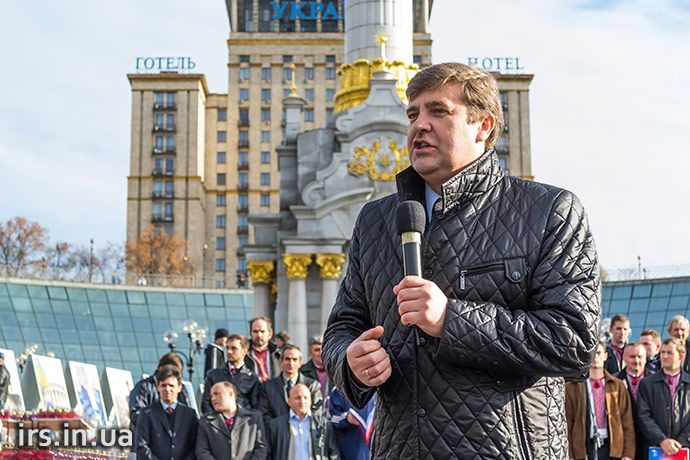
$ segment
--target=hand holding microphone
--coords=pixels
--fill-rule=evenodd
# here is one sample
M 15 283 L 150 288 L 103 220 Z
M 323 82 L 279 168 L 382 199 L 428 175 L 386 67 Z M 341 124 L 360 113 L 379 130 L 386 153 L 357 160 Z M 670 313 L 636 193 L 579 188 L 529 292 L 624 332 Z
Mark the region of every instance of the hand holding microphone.
M 402 239 L 404 272 L 405 277 L 394 289 L 398 302 L 402 325 L 415 325 L 427 334 L 434 337 L 441 338 L 448 299 L 436 284 L 428 280 L 421 278 L 421 241 L 426 222 L 426 213 L 420 202 L 410 200 L 400 203 L 396 211 L 396 219 L 397 229 Z

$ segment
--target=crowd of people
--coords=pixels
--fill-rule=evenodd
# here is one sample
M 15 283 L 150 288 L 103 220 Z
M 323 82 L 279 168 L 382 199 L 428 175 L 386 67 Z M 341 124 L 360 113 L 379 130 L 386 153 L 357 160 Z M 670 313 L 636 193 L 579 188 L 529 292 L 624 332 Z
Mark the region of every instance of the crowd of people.
M 309 339 L 309 362 L 303 363 L 302 351 L 291 342 L 287 332 L 273 333 L 270 319 L 258 316 L 250 321 L 250 339 L 241 334 L 231 334 L 225 329 L 217 329 L 214 340 L 205 350 L 205 383 L 200 405 L 200 418 L 189 406 L 190 399 L 182 385 L 182 361 L 175 353 L 169 353 L 160 358 L 156 373 L 136 384 L 130 395 L 130 418 L 135 437 L 132 457 L 140 459 L 191 459 L 210 460 L 219 459 L 332 460 L 368 460 L 372 430 L 375 398 L 363 409 L 355 409 L 329 381 L 321 359 L 321 336 Z
M 630 322 L 626 316 L 619 314 L 612 317 L 609 330 L 610 338 L 608 342 L 600 342 L 588 378 L 581 382 L 566 382 L 566 409 L 570 460 L 601 459 L 644 460 L 655 457 L 649 455 L 650 447 L 659 447 L 667 457 L 678 454 L 679 450 L 690 447 L 690 363 L 687 338 L 690 328 L 689 320 L 682 316 L 675 316 L 668 321 L 668 338 L 662 342 L 659 332 L 652 329 L 644 330 L 637 341 L 630 341 Z

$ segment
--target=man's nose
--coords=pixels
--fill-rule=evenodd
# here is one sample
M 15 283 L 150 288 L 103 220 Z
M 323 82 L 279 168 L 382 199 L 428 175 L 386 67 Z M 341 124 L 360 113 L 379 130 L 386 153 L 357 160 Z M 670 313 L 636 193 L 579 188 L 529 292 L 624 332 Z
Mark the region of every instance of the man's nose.
M 429 118 L 425 114 L 420 112 L 412 124 L 412 128 L 417 131 L 428 131 L 432 128 L 429 122 Z

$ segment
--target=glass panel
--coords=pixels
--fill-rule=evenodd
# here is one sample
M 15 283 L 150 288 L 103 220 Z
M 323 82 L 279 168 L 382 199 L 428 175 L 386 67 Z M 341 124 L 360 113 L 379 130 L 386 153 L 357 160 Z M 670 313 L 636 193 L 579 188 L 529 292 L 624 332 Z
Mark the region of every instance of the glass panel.
M 132 331 L 132 324 L 130 319 L 128 318 L 113 318 L 113 322 L 115 331 Z
M 226 294 L 224 295 L 225 305 L 227 307 L 243 307 L 243 300 L 241 295 L 233 294 Z
M 27 288 L 29 294 L 32 299 L 48 299 L 48 293 L 45 286 L 38 286 L 28 285 Z
M 110 307 L 111 305 L 112 316 L 117 317 L 129 317 L 130 313 L 128 304 L 112 303 L 111 303 Z
M 138 305 L 129 305 L 130 314 L 132 318 L 144 318 L 148 319 L 149 315 L 148 310 L 146 306 Z
M 85 289 L 73 288 L 67 288 L 67 291 L 69 299 L 73 301 L 88 301 L 88 300 Z
M 166 330 L 170 329 L 170 323 L 168 319 L 152 319 L 151 322 L 154 333 L 159 333 L 162 335 Z
M 630 301 L 630 306 L 629 311 L 632 315 L 633 312 L 646 312 L 648 307 L 649 302 L 649 298 L 637 298 L 639 299 L 634 299 Z
M 137 333 L 136 334 L 136 340 L 137 344 L 141 347 L 153 347 L 154 345 L 154 338 L 151 334 Z M 163 340 L 162 336 L 158 339 L 162 342 L 163 342 Z
M 78 301 L 72 301 L 71 303 L 72 309 L 72 311 L 75 316 L 82 315 L 87 314 L 85 315 L 90 315 L 91 313 L 90 305 L 86 302 Z
M 101 361 L 102 359 L 101 350 L 100 352 L 100 347 L 83 347 L 82 349 L 84 353 L 85 358 L 89 363 L 93 363 L 95 361 Z
M 8 284 L 7 287 L 9 294 L 10 298 L 21 297 L 28 298 L 28 293 L 25 285 L 19 284 Z
M 54 299 L 67 300 L 67 293 L 64 287 L 52 286 L 48 286 L 48 291 L 50 299 Z
M 110 316 L 110 309 L 107 303 L 95 302 L 91 302 L 90 304 L 93 316 Z
M 602 301 L 607 302 L 605 301 L 609 301 L 613 292 L 613 288 L 609 287 L 603 287 L 602 290 Z
M 60 328 L 76 328 L 73 318 L 71 315 L 56 314 L 56 321 L 59 329 Z
M 110 291 L 106 291 L 108 300 L 111 303 L 127 303 L 127 299 L 124 291 L 112 291 L 108 290 Z
M 94 317 L 93 319 L 95 326 L 96 330 L 113 330 L 113 322 L 111 318 L 109 317 Z
M 10 341 L 17 341 L 22 342 L 25 340 L 24 339 L 19 328 L 17 327 L 18 328 L 11 327 L 13 328 L 3 328 L 3 334 L 5 338 L 5 340 Z
M 151 317 L 154 318 L 167 318 L 168 316 L 168 308 L 164 306 L 156 305 L 150 305 L 148 308 Z
M 74 319 L 76 326 L 78 330 L 85 330 L 83 329 L 95 330 L 94 321 L 90 316 L 75 316 Z
M 225 313 L 224 309 L 220 308 L 207 308 L 206 310 L 208 319 L 211 320 L 222 320 L 226 319 Z
M 613 294 L 612 299 L 630 299 L 631 297 L 632 286 L 615 286 Z
M 610 306 L 609 314 L 612 316 L 619 313 L 623 314 L 627 314 L 628 308 L 629 300 L 612 300 Z
M 20 326 L 29 326 L 29 327 L 37 325 L 36 320 L 33 313 L 27 312 L 16 312 L 15 316 Z
M 146 362 L 157 363 L 160 358 L 154 348 L 139 348 L 139 354 L 142 361 L 146 363 Z M 155 363 L 154 366 L 155 369 Z
M 668 305 L 668 300 L 670 300 L 666 297 L 660 297 L 658 298 L 652 298 L 650 299 L 649 310 L 652 311 L 664 311 L 667 309 Z
M 105 291 L 93 289 L 88 289 L 86 290 L 88 298 L 90 302 L 107 302 Z
M 40 299 L 32 298 L 33 310 L 37 312 L 53 313 L 52 312 L 53 310 L 50 301 L 46 299 Z
M 0 311 L 13 311 L 12 303 L 8 297 L 0 297 Z M 36 302 L 44 302 L 40 300 L 39 300 Z
M 136 341 L 135 340 L 135 334 L 132 332 L 117 332 L 116 337 L 122 348 L 135 348 Z
M 677 282 L 673 284 L 673 295 L 690 294 L 690 282 Z
M 64 343 L 73 344 L 79 344 L 80 342 L 79 337 L 75 329 L 59 329 L 59 333 L 61 338 Z
M 84 354 L 81 346 L 77 345 L 65 344 L 64 347 L 65 353 L 68 359 L 74 361 L 84 361 Z
M 80 337 L 82 344 L 87 345 L 98 345 L 99 343 L 98 337 L 95 331 L 80 331 Z
M 647 314 L 646 311 L 639 313 L 632 313 L 628 316 L 630 323 L 631 328 L 640 329 L 640 330 L 644 327 Z
M 184 296 L 183 294 L 177 294 L 171 293 L 167 292 L 169 293 L 165 293 L 167 304 L 173 306 L 183 306 L 185 305 Z
M 37 321 L 40 326 L 43 327 L 57 327 L 57 325 L 54 316 L 51 314 L 36 314 Z
M 143 292 L 137 291 L 127 291 L 126 296 L 127 294 L 127 297 L 128 303 L 133 304 L 145 304 L 146 300 Z M 171 181 L 170 184 L 172 184 Z
M 153 304 L 166 305 L 166 302 L 164 293 L 160 292 L 146 292 L 145 295 L 149 305 Z
M 134 321 L 134 331 L 137 332 L 151 332 L 151 325 L 149 319 L 145 319 L 141 318 L 143 319 L 138 319 Z
M 139 355 L 135 347 L 125 347 L 121 349 L 120 348 L 121 357 L 123 361 L 135 361 L 139 359 Z
M 32 306 L 30 300 L 27 298 L 22 298 L 12 297 L 12 302 L 14 306 L 15 311 L 19 311 L 30 312 L 32 311 Z
M 101 349 L 106 362 L 110 362 L 120 367 L 121 363 L 120 353 L 117 347 L 111 346 L 102 346 Z
M 71 307 L 68 301 L 60 300 L 51 300 L 51 302 L 53 309 L 54 313 L 59 314 L 67 314 L 71 315 L 72 313 Z
M 118 345 L 118 344 L 115 333 L 113 332 L 108 331 L 104 331 L 100 330 L 98 336 L 100 344 L 105 345 Z M 130 347 L 123 347 L 123 350 L 128 348 Z
M 650 297 L 652 288 L 652 286 L 648 284 L 646 285 L 635 285 L 633 288 L 632 298 L 646 298 Z

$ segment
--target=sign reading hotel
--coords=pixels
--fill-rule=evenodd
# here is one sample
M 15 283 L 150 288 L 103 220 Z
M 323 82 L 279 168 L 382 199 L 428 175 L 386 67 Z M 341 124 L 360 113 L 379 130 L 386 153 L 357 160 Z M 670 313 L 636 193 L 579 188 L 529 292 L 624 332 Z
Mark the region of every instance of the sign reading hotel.
M 190 70 L 195 68 L 196 64 L 191 57 L 136 57 L 136 70 L 148 70 L 167 71 Z
M 295 20 L 299 18 L 301 20 L 313 20 L 317 19 L 317 14 L 321 12 L 321 19 L 325 20 L 330 19 L 342 19 L 339 15 L 335 4 L 332 2 L 325 4 L 318 1 L 293 1 L 283 2 L 279 5 L 278 1 L 272 1 L 271 4 L 274 10 L 274 15 L 271 19 L 281 19 L 288 11 L 290 20 Z
M 518 57 L 468 57 L 468 64 L 481 67 L 485 71 L 514 71 L 525 70 L 520 65 Z

